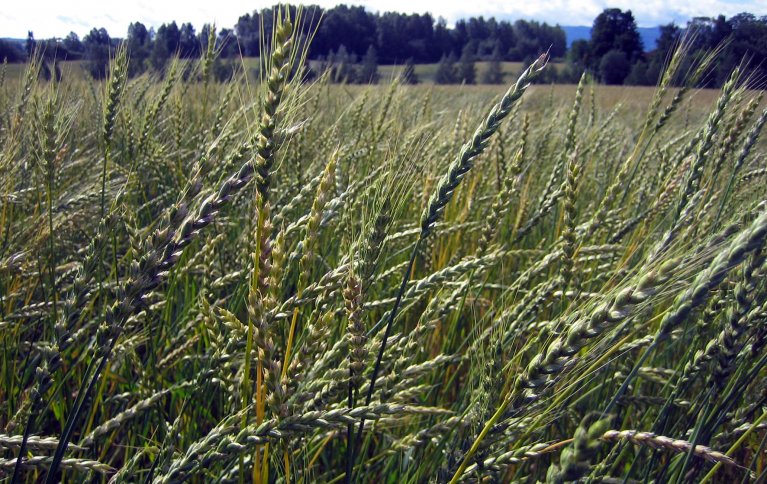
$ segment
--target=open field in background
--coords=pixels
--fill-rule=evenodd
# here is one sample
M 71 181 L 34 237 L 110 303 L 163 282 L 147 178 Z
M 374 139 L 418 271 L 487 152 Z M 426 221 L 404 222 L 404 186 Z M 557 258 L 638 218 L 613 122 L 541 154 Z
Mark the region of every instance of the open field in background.
M 171 482 L 554 482 L 748 482 L 764 478 L 767 467 L 767 169 L 760 134 L 767 118 L 763 93 L 746 89 L 740 72 L 720 91 L 527 84 L 536 71 L 525 72 L 519 90 L 502 86 L 346 86 L 289 79 L 292 29 L 285 23 L 278 31 L 267 84 L 244 79 L 222 84 L 210 82 L 210 56 L 200 60 L 188 82 L 171 66 L 166 77 L 126 79 L 125 57 L 118 56 L 105 83 L 67 73 L 59 86 L 9 72 L 0 87 L 0 476 L 24 481 Z
M 503 74 L 504 83 L 508 84 L 516 80 L 525 66 L 520 62 L 502 62 L 501 66 Z M 434 83 L 435 76 L 439 65 L 435 63 L 433 64 L 419 64 L 415 65 L 415 71 L 421 83 Z M 396 77 L 402 72 L 402 66 L 380 65 L 379 72 L 383 82 Z M 482 76 L 488 67 L 489 62 L 476 61 L 477 83 L 481 82 Z M 551 63 L 550 68 L 555 69 L 559 71 L 565 67 L 565 63 Z
M 414 68 L 421 83 L 433 83 L 438 64 L 417 64 Z M 63 75 L 79 77 L 87 75 L 84 69 L 84 61 L 64 61 L 60 63 Z M 505 83 L 511 83 L 520 73 L 524 67 L 522 63 L 516 62 L 502 62 L 502 70 Z M 385 65 L 379 65 L 379 72 L 381 79 L 381 84 L 386 84 L 400 74 L 403 66 Z M 259 63 L 258 58 L 242 58 L 240 64 L 253 80 L 258 77 Z M 19 78 L 24 74 L 25 64 L 8 64 L 6 69 L 9 78 Z M 487 62 L 476 62 L 478 83 L 482 78 L 482 74 L 487 68 Z M 551 63 L 550 68 L 560 69 L 564 68 L 564 63 L 556 64 Z
M 435 76 L 438 68 L 438 64 L 416 64 L 415 70 L 420 82 L 427 83 L 434 83 Z M 504 80 L 510 82 L 520 74 L 524 66 L 520 63 L 502 62 L 502 69 Z M 395 78 L 399 76 L 402 70 L 402 66 L 395 66 L 385 65 L 379 67 L 379 71 L 382 81 L 387 81 Z M 477 77 L 478 83 L 482 78 L 482 74 L 487 68 L 487 63 L 481 62 L 476 62 Z
M 474 102 L 480 104 L 502 93 L 505 87 L 513 83 L 523 67 L 521 63 L 505 62 L 504 67 L 505 85 L 449 85 L 441 86 L 432 84 L 437 64 L 421 65 L 416 66 L 416 70 L 423 83 L 415 86 L 403 86 L 402 90 L 409 90 L 424 95 L 430 91 L 442 92 L 445 97 L 454 97 L 456 101 L 461 103 Z M 586 102 L 590 103 L 591 89 L 595 94 L 595 102 L 602 110 L 611 110 L 620 104 L 624 116 L 642 117 L 657 88 L 642 86 L 610 86 L 599 84 L 592 84 L 584 94 Z M 544 85 L 536 84 L 529 89 L 537 94 L 522 103 L 552 103 L 561 110 L 567 110 L 575 93 L 575 85 L 563 84 Z M 709 110 L 717 100 L 719 89 L 695 89 L 689 96 L 683 111 L 684 115 L 696 118 Z M 61 70 L 65 78 L 87 81 L 89 77 L 84 69 L 81 61 L 61 62 Z M 6 68 L 6 82 L 9 86 L 22 81 L 26 64 L 8 64 Z M 381 80 L 378 89 L 385 91 L 390 81 L 395 78 L 401 70 L 401 66 L 379 66 Z M 246 58 L 243 67 L 249 73 L 248 82 L 252 83 L 257 81 L 258 59 Z M 349 96 L 355 97 L 370 88 L 363 85 L 335 86 L 339 92 L 345 92 Z M 669 99 L 677 92 L 678 88 L 670 88 L 667 95 Z M 486 66 L 478 62 L 478 77 Z M 767 99 L 760 106 L 767 105 Z M 552 67 L 562 68 L 561 64 Z
M 86 77 L 87 73 L 83 68 L 83 61 L 63 61 L 59 63 L 63 76 L 78 78 Z M 1 63 L 0 66 L 0 70 L 5 68 L 6 74 L 6 78 L 9 82 L 14 80 L 18 81 L 22 80 L 28 64 L 22 63 L 8 63 L 3 68 Z
M 438 66 L 437 62 L 430 64 L 415 64 L 415 71 L 421 83 L 433 83 Z M 524 65 L 520 62 L 502 62 L 501 65 L 505 83 L 511 83 L 522 72 Z M 381 80 L 380 84 L 388 84 L 389 81 L 399 76 L 403 67 L 400 65 L 379 65 L 378 69 Z M 241 64 L 253 77 L 257 76 L 259 66 L 259 62 L 258 58 L 243 58 Z M 488 62 L 475 62 L 477 74 L 477 82 L 481 82 L 482 74 L 487 70 Z M 549 68 L 560 70 L 565 67 L 565 63 L 551 63 Z M 317 66 L 319 63 L 315 61 L 309 61 L 313 66 Z
M 503 66 L 505 85 L 453 85 L 439 86 L 432 83 L 437 64 L 417 65 L 416 71 L 423 83 L 419 85 L 402 87 L 422 94 L 432 89 L 438 92 L 444 91 L 447 97 L 454 93 L 459 103 L 475 98 L 476 102 L 480 103 L 500 94 L 506 86 L 513 84 L 524 66 L 520 63 L 504 62 Z M 626 107 L 626 115 L 643 116 L 645 109 L 649 104 L 655 91 L 655 87 L 635 86 L 608 86 L 594 83 L 584 95 L 589 98 L 591 89 L 595 91 L 595 102 L 602 109 L 612 109 L 619 104 Z M 552 102 L 562 109 L 566 109 L 574 96 L 575 86 L 566 84 L 544 85 L 539 84 L 531 86 L 531 92 L 544 92 L 536 95 L 535 99 L 522 102 Z M 710 109 L 715 102 L 719 92 L 715 89 L 697 89 L 689 97 L 686 107 L 692 115 L 696 116 Z M 63 76 L 68 79 L 85 80 L 89 79 L 81 61 L 60 62 Z M 9 85 L 22 81 L 26 64 L 8 64 L 6 68 L 6 81 Z M 379 72 L 381 76 L 380 89 L 385 90 L 390 81 L 400 73 L 401 66 L 379 66 Z M 248 77 L 250 83 L 257 81 L 258 59 L 246 58 L 242 64 L 244 71 L 251 73 Z M 369 86 L 346 85 L 337 87 L 339 91 L 357 94 L 366 90 Z M 478 78 L 485 67 L 482 62 L 478 62 Z M 549 64 L 548 68 L 563 68 L 562 64 Z M 679 89 L 670 88 L 669 97 Z

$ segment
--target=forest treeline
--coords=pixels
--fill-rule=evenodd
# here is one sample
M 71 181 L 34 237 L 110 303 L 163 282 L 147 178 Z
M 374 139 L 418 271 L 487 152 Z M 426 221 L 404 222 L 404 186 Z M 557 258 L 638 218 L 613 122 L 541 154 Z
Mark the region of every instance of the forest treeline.
M 764 79 L 767 74 L 767 18 L 744 13 L 730 17 L 692 18 L 684 27 L 671 24 L 661 26 L 657 45 L 643 45 L 631 10 L 606 9 L 595 18 L 590 39 L 574 41 L 568 50 L 565 31 L 558 25 L 526 20 L 511 21 L 480 17 L 459 20 L 452 26 L 430 14 L 372 13 L 359 6 L 341 5 L 328 9 L 317 6 L 303 7 L 303 17 L 306 21 L 303 39 L 309 41 L 308 58 L 314 61 L 306 68 L 311 76 L 329 68 L 333 79 L 339 82 L 377 82 L 379 64 L 404 64 L 404 82 L 418 82 L 414 64 L 438 63 L 434 80 L 438 83 L 503 83 L 502 62 L 510 61 L 528 64 L 544 51 L 565 64 L 561 69 L 549 69 L 539 82 L 575 82 L 585 70 L 605 84 L 655 85 L 670 50 L 687 31 L 695 35 L 689 58 L 690 64 L 718 48 L 721 52 L 711 69 L 698 83 L 713 87 L 721 85 L 736 64 L 745 63 L 754 70 L 754 79 Z M 217 29 L 206 23 L 198 32 L 192 24 L 171 22 L 154 29 L 137 22 L 131 23 L 124 39 L 113 37 L 103 28 L 93 28 L 82 40 L 74 32 L 62 39 L 35 40 L 32 31 L 24 44 L 0 40 L 0 58 L 12 62 L 23 62 L 39 47 L 51 66 L 44 69 L 45 76 L 57 75 L 56 60 L 85 60 L 89 71 L 95 78 L 104 77 L 110 53 L 119 42 L 126 41 L 130 56 L 130 75 L 137 75 L 149 70 L 162 71 L 171 57 L 198 58 L 213 38 L 218 54 L 213 74 L 220 79 L 230 76 L 238 57 L 256 57 L 268 47 L 275 8 L 266 8 L 241 16 L 233 27 Z M 480 77 L 474 64 L 484 60 L 487 64 Z

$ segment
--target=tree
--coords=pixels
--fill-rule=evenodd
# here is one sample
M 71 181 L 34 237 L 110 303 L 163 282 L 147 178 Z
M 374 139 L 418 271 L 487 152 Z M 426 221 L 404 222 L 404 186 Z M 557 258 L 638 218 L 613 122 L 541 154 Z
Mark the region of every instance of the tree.
M 448 29 L 445 18 L 440 17 L 435 25 L 433 37 L 436 51 L 437 51 L 438 59 L 452 52 L 451 37 L 451 31 Z M 417 61 L 421 61 L 421 59 L 414 59 Z
M 16 42 L 0 39 L 0 62 L 5 61 L 9 63 L 19 63 L 25 61 L 25 55 L 20 46 Z
M 562 69 L 557 72 L 556 76 L 557 82 L 574 84 L 578 83 L 584 71 L 584 68 L 575 64 L 568 62 Z M 555 68 L 551 70 L 556 72 Z
M 54 72 L 53 73 L 55 77 L 55 80 L 57 83 L 62 81 L 62 73 L 60 68 L 60 64 L 57 58 L 53 63 L 54 68 Z
M 457 76 L 455 65 L 455 55 L 451 52 L 449 56 L 443 55 L 437 67 L 435 75 L 435 83 L 440 84 L 453 84 L 457 82 L 456 78 Z
M 191 23 L 183 23 L 179 32 L 179 53 L 182 58 L 198 58 L 200 55 L 200 44 L 197 38 L 194 27 Z
M 464 46 L 458 66 L 458 79 L 462 82 L 468 84 L 476 84 L 476 69 L 474 53 L 474 47 L 471 43 Z
M 237 40 L 233 30 L 225 28 L 220 30 L 217 36 L 217 43 L 219 51 L 218 57 L 225 59 L 235 58 L 238 54 Z
M 615 85 L 622 84 L 631 71 L 631 65 L 625 53 L 620 50 L 615 49 L 606 53 L 602 58 L 599 65 L 599 71 L 603 83 L 610 85 Z
M 51 80 L 52 76 L 52 74 L 49 66 L 47 62 L 42 62 L 39 73 L 39 78 L 41 78 L 46 82 Z
M 164 24 L 159 27 L 154 38 L 152 52 L 150 58 L 150 62 L 153 68 L 158 71 L 162 71 L 170 57 L 179 53 L 180 45 L 180 32 L 175 22 L 168 24 Z
M 615 50 L 623 53 L 630 64 L 634 62 L 643 54 L 643 47 L 633 15 L 630 10 L 624 12 L 616 8 L 605 9 L 605 10 L 597 16 L 593 24 L 590 43 L 590 53 L 592 57 L 592 63 L 599 62 L 601 67 L 601 59 L 610 51 Z
M 681 34 L 680 29 L 672 22 L 670 23 L 659 27 L 660 34 L 656 42 L 656 47 L 655 51 L 660 55 L 665 58 L 673 51 L 679 41 Z
M 201 55 L 205 55 L 208 50 L 211 35 L 213 36 L 215 42 L 216 29 L 214 25 L 207 23 L 202 26 L 202 27 L 198 36 L 198 40 L 200 45 L 200 49 Z M 215 49 L 215 43 L 214 46 Z
M 259 23 L 259 15 L 256 11 L 251 14 L 247 14 L 240 17 L 235 26 L 235 31 L 244 55 L 249 56 L 255 56 L 259 55 L 260 44 Z
M 172 38 L 174 32 L 169 32 L 169 26 L 163 23 L 157 30 L 153 38 L 152 49 L 149 60 L 152 67 L 155 71 L 163 71 L 167 62 L 170 57 L 178 48 L 178 42 Z M 175 45 L 176 49 L 171 49 Z
M 67 60 L 77 60 L 81 59 L 84 55 L 85 51 L 83 44 L 76 33 L 71 32 L 63 39 L 62 44 L 66 52 Z
M 407 59 L 407 60 L 400 75 L 400 83 L 405 84 L 414 85 L 420 82 L 416 72 L 415 71 L 415 65 L 412 57 Z
M 96 79 L 103 79 L 107 77 L 110 54 L 110 50 L 111 40 L 107 31 L 103 28 L 98 29 L 94 28 L 83 39 L 83 44 L 85 47 L 85 57 L 87 61 L 87 68 L 92 77 Z
M 58 55 L 64 56 L 63 49 L 58 40 L 53 38 L 37 41 L 36 42 L 36 49 L 40 52 L 43 62 L 52 62 L 60 56 Z
M 175 21 L 173 21 L 169 24 L 163 25 L 158 29 L 156 41 L 164 41 L 166 44 L 166 48 L 170 55 L 175 55 L 179 53 L 180 49 L 180 39 L 181 41 L 180 31 Z
M 501 60 L 500 45 L 498 42 L 495 47 L 490 61 L 487 68 L 483 74 L 482 82 L 486 84 L 503 84 L 503 76 Z
M 647 70 L 644 76 L 647 82 L 647 85 L 656 85 L 659 81 L 663 72 L 663 66 L 659 63 L 654 62 L 650 62 L 647 66 Z
M 358 77 L 358 82 L 365 83 L 377 84 L 380 77 L 378 70 L 378 66 L 377 53 L 375 47 L 371 44 L 363 58 Z
M 563 29 L 558 26 L 552 27 L 545 23 L 541 24 L 540 22 L 519 20 L 513 24 L 515 35 L 517 40 L 514 48 L 509 51 L 509 60 L 518 61 L 523 61 L 526 59 L 535 59 L 543 52 L 548 51 L 551 57 L 561 57 L 565 55 L 566 51 L 566 36 Z
M 158 72 L 163 70 L 167 61 L 170 56 L 170 54 L 164 42 L 159 42 L 155 39 L 149 59 L 150 64 L 153 69 Z
M 228 82 L 235 78 L 237 66 L 236 61 L 229 59 L 223 59 L 219 57 L 216 57 L 213 62 L 212 67 L 212 74 L 214 79 L 218 82 Z
M 129 25 L 127 39 L 126 38 L 127 47 L 130 57 L 130 62 L 128 68 L 128 73 L 131 77 L 143 73 L 147 67 L 147 59 L 149 58 L 151 49 L 151 40 L 149 32 L 141 22 L 134 22 Z
M 644 73 L 645 85 L 652 85 L 656 83 L 660 74 L 671 57 L 679 42 L 681 35 L 680 30 L 673 22 L 659 27 L 660 34 L 656 42 L 656 48 L 647 55 L 647 59 L 646 72 Z M 688 71 L 692 60 L 688 58 L 683 60 L 683 66 L 680 71 Z M 635 81 L 636 76 L 630 74 L 627 83 L 637 84 Z M 684 79 L 672 79 L 672 83 L 684 82 Z
M 629 74 L 624 80 L 624 84 L 629 85 L 650 85 L 654 83 L 654 80 L 651 82 L 647 75 L 648 71 L 648 64 L 644 61 L 640 60 L 633 65 Z
M 326 53 L 339 50 L 342 44 L 350 55 L 363 56 L 370 45 L 376 43 L 378 31 L 376 23 L 376 16 L 359 6 L 348 6 L 342 4 L 330 9 L 326 10 L 312 43 L 312 52 L 316 54 Z
M 27 39 L 25 44 L 25 48 L 27 56 L 30 60 L 32 58 L 35 52 L 36 46 L 36 42 L 32 31 L 28 31 Z
M 353 65 L 355 60 L 354 56 L 350 54 L 343 44 L 339 46 L 337 53 L 331 52 L 328 58 L 328 63 L 331 70 L 331 81 L 338 83 L 354 83 L 356 80 L 356 73 Z
M 755 78 L 763 80 L 767 74 L 767 17 L 758 18 L 751 14 L 741 13 L 730 18 L 728 22 L 731 30 L 730 41 L 725 47 L 717 75 L 720 83 L 725 82 L 731 71 L 738 63 L 744 62 L 751 75 Z
M 568 59 L 573 65 L 581 68 L 582 69 L 592 64 L 590 45 L 589 41 L 582 39 L 573 42 L 568 53 Z

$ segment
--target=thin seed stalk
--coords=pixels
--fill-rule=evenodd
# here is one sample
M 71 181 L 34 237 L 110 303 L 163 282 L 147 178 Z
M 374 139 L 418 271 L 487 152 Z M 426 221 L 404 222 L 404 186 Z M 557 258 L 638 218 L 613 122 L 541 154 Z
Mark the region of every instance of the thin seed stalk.
M 365 405 L 370 405 L 374 392 L 376 382 L 391 329 L 412 271 L 420 245 L 430 234 L 443 213 L 447 204 L 464 177 L 473 166 L 474 159 L 484 151 L 490 138 L 499 128 L 504 118 L 508 116 L 514 104 L 523 94 L 529 86 L 531 81 L 547 64 L 548 54 L 543 54 L 520 75 L 516 83 L 508 89 L 499 102 L 491 110 L 480 126 L 475 131 L 470 141 L 465 144 L 438 183 L 429 200 L 421 216 L 421 231 L 411 253 L 409 262 L 403 275 L 399 290 L 392 309 L 389 314 L 371 376 Z M 360 448 L 364 427 L 364 416 L 360 421 L 356 448 Z

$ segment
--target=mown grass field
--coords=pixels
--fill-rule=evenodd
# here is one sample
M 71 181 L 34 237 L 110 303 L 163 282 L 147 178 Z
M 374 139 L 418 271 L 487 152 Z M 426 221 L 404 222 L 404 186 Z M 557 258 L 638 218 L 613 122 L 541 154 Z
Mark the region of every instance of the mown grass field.
M 751 482 L 765 479 L 767 438 L 767 217 L 765 147 L 759 138 L 767 117 L 762 92 L 750 89 L 748 73 L 736 71 L 720 92 L 667 86 L 688 46 L 682 44 L 658 89 L 612 87 L 528 85 L 546 64 L 545 56 L 506 86 L 343 86 L 289 76 L 296 53 L 292 23 L 278 25 L 266 83 L 243 76 L 224 84 L 211 81 L 212 51 L 205 54 L 186 81 L 174 63 L 164 76 L 127 79 L 125 51 L 119 51 L 105 83 L 66 73 L 61 84 L 39 81 L 34 63 L 0 81 L 0 476 L 18 482 L 560 482 Z M 686 80 L 693 86 L 707 70 L 705 58 Z

